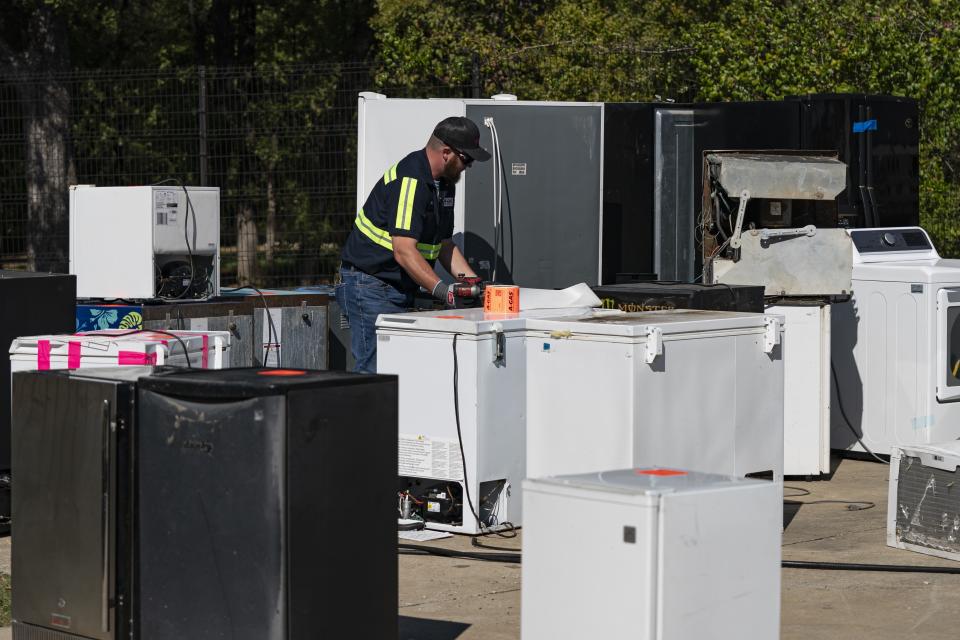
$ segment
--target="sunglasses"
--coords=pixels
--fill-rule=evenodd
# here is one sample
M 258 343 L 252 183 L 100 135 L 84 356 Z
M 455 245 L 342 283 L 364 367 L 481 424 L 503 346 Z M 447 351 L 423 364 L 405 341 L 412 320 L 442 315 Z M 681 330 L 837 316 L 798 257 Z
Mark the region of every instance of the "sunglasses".
M 474 161 L 470 156 L 460 151 L 454 147 L 448 144 L 447 146 L 457 155 L 466 168 L 470 168 Z

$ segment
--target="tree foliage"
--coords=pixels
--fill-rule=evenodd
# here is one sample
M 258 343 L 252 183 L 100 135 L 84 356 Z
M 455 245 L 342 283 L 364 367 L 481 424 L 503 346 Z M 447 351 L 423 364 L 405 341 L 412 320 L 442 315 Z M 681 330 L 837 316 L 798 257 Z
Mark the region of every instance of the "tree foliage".
M 478 57 L 482 96 L 507 91 L 528 99 L 623 101 L 668 98 L 693 101 L 761 100 L 808 93 L 852 92 L 909 96 L 919 100 L 921 119 L 921 222 L 937 235 L 939 247 L 950 253 L 960 253 L 960 228 L 956 213 L 960 207 L 960 64 L 960 3 L 943 0 L 864 2 L 860 0 L 652 0 L 644 3 L 610 0 L 549 0 L 542 2 L 510 2 L 506 0 L 455 1 L 436 6 L 425 0 L 379 0 L 373 24 L 377 45 L 380 86 L 471 85 L 471 56 Z

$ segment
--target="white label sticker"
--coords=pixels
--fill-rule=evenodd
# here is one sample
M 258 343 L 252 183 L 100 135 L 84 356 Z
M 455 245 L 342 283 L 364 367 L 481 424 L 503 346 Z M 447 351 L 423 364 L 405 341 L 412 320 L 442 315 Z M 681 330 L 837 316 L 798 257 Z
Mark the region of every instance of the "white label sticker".
M 517 176 L 523 176 L 527 175 L 527 163 L 512 163 L 511 168 L 511 174 Z
M 441 509 L 440 503 L 431 501 L 427 501 L 427 508 L 428 512 L 439 513 Z
M 431 438 L 421 435 L 399 434 L 399 460 L 398 467 L 399 475 L 406 476 L 425 477 L 463 481 L 463 468 L 458 441 L 453 439 Z
M 781 202 L 775 201 L 770 203 L 770 216 L 781 217 L 782 215 L 782 211 Z
M 153 204 L 155 223 L 157 225 L 175 225 L 177 220 L 177 208 L 178 206 L 176 190 L 156 190 L 154 193 L 154 200 Z

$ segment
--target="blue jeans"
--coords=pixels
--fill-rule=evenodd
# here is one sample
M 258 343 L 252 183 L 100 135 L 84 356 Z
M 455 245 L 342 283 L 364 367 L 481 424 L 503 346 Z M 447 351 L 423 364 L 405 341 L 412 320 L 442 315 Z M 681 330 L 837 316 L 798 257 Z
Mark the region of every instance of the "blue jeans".
M 335 288 L 335 298 L 347 317 L 351 330 L 351 348 L 355 361 L 354 371 L 361 373 L 377 373 L 376 354 L 377 344 L 375 323 L 379 314 L 407 312 L 413 304 L 413 294 L 406 294 L 375 277 L 349 266 L 342 265 L 340 269 L 341 281 Z

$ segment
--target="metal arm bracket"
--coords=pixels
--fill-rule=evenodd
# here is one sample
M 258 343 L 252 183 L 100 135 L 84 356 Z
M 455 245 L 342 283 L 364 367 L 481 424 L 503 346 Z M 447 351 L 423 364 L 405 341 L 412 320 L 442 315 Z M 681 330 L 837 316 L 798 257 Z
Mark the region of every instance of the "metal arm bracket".
M 730 247 L 736 250 L 741 248 L 741 238 L 743 222 L 747 205 L 750 198 L 750 190 L 744 189 L 740 194 L 738 212 L 735 226 L 730 241 Z

